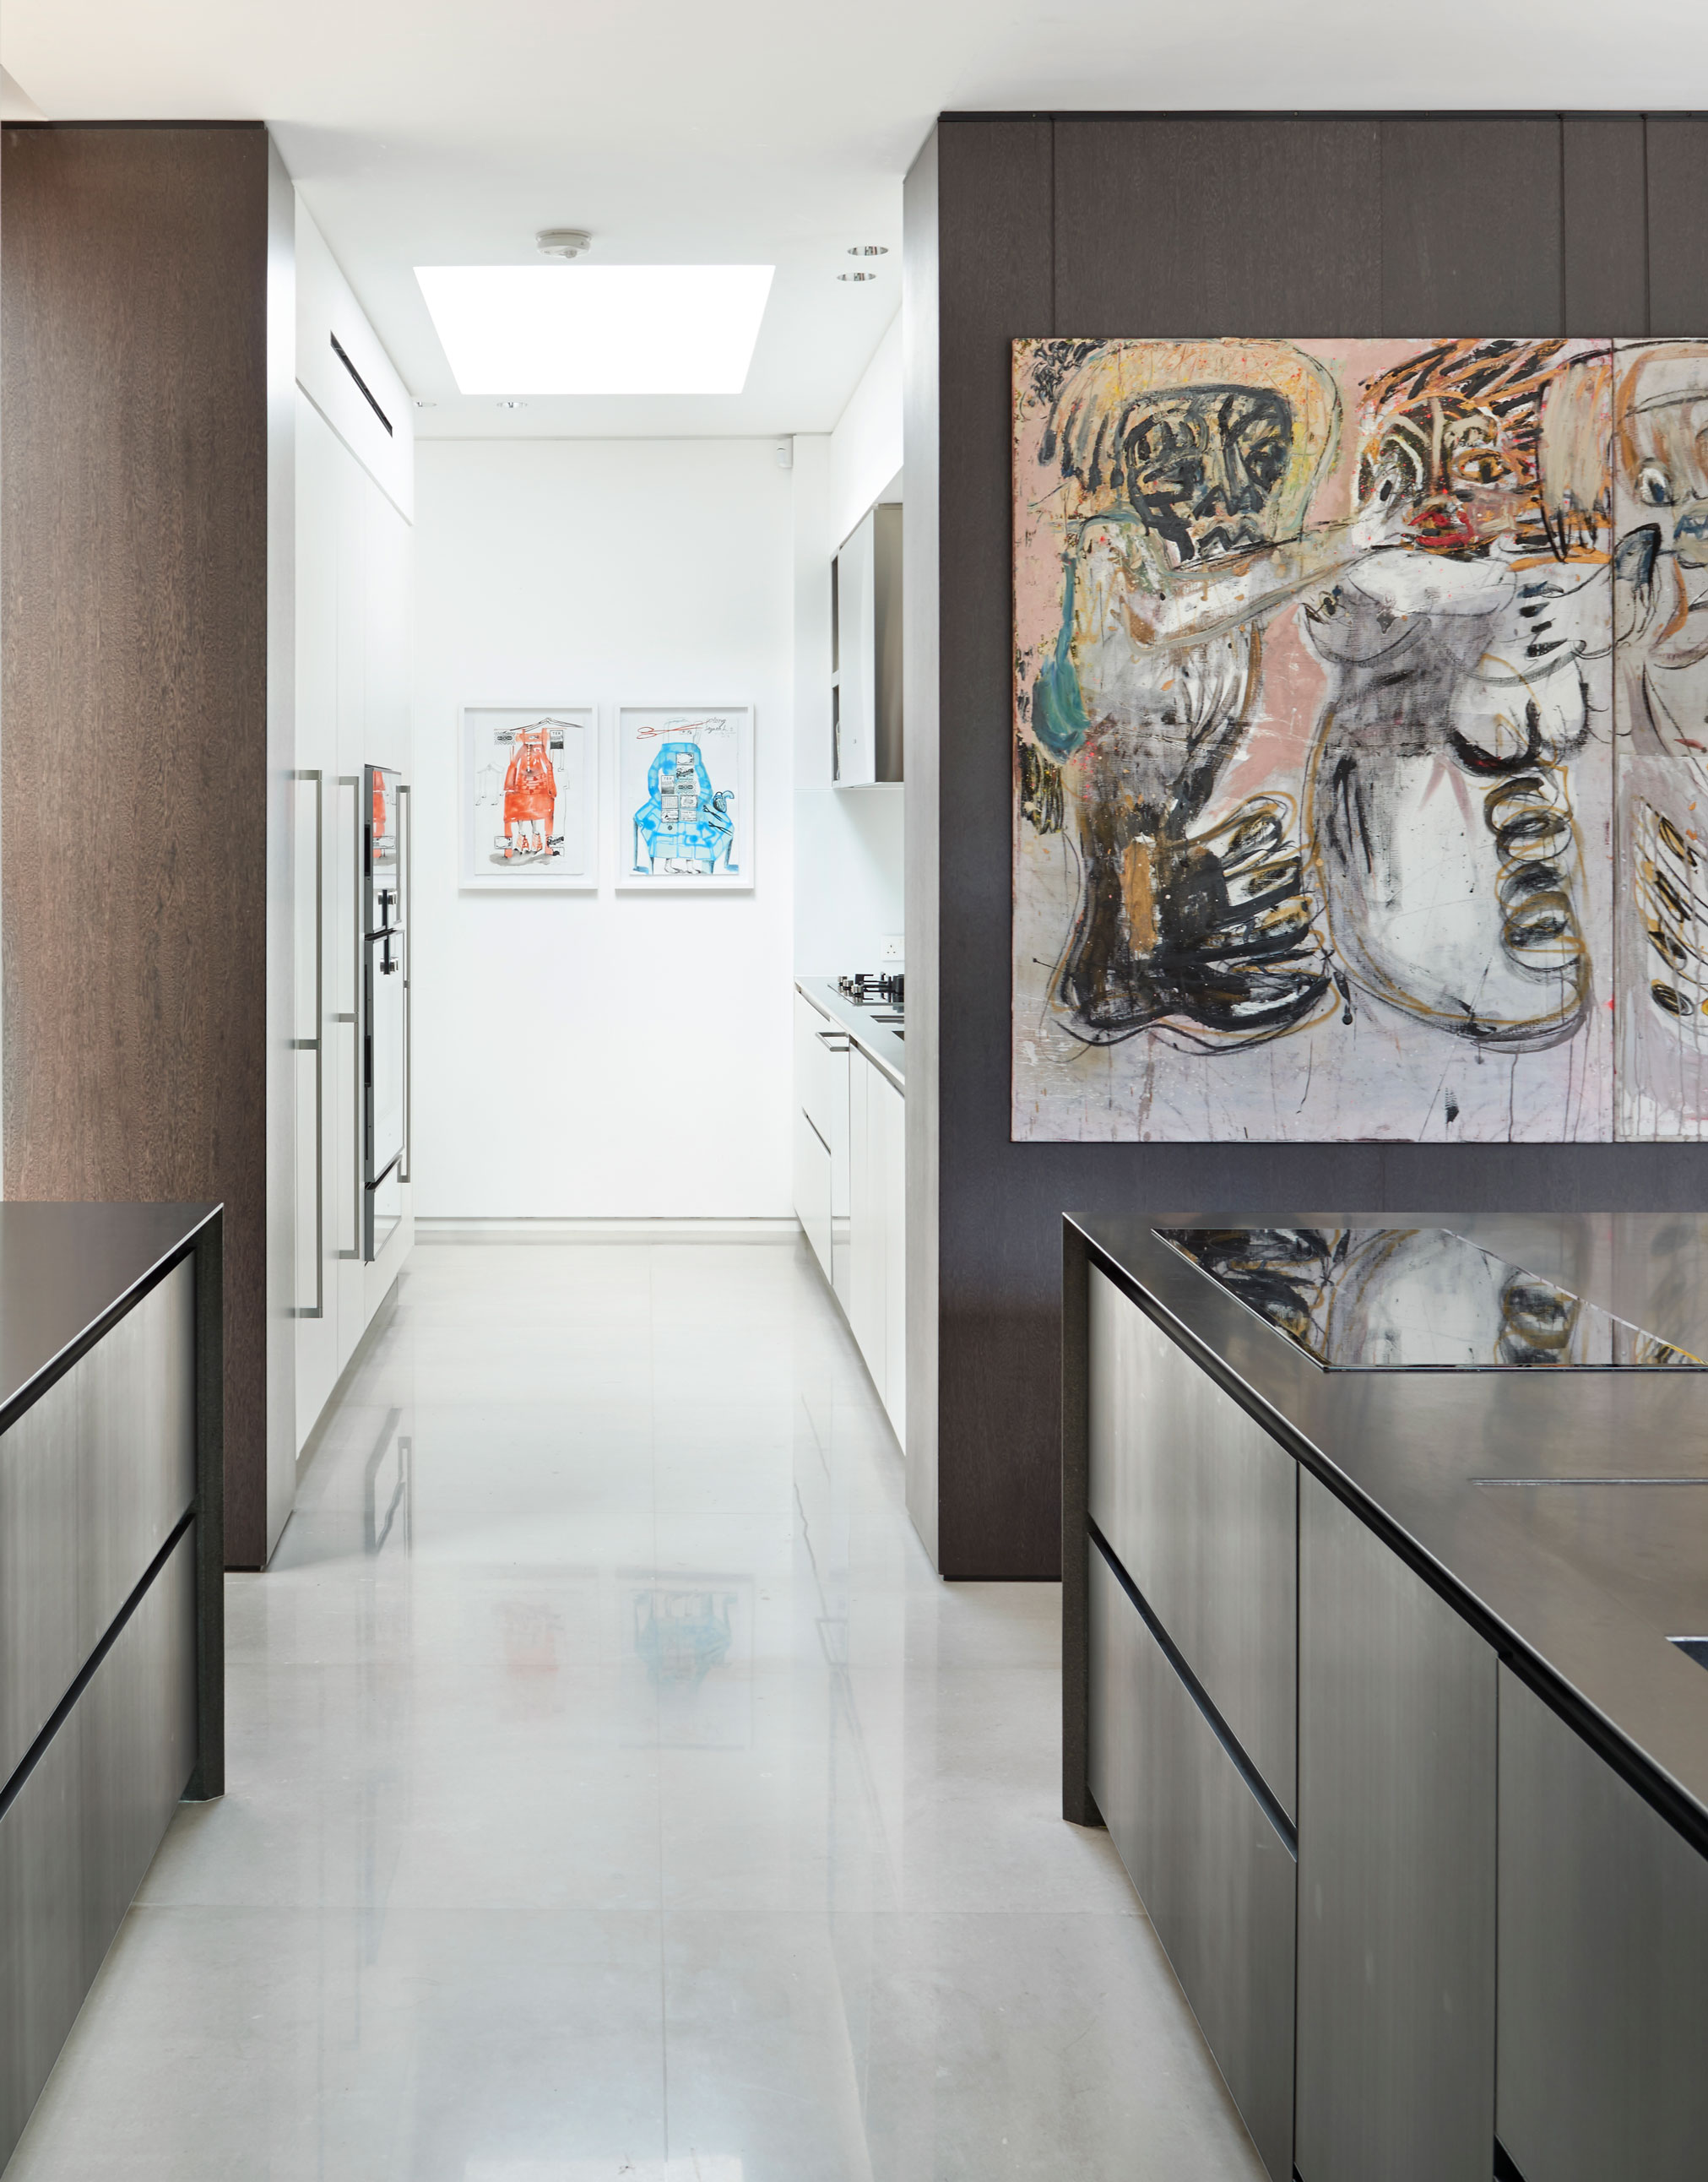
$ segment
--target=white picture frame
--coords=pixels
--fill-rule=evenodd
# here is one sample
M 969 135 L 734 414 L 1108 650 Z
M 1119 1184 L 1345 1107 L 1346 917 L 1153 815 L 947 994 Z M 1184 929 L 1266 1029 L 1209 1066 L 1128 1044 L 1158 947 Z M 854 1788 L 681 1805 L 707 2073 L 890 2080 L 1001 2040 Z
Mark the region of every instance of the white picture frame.
M 459 888 L 465 891 L 535 892 L 597 892 L 600 886 L 600 739 L 598 711 L 594 705 L 519 705 L 510 703 L 465 703 L 459 712 Z M 550 762 L 550 781 L 542 779 L 541 759 Z M 550 844 L 549 853 L 529 846 L 542 840 Z
M 751 891 L 755 884 L 754 712 L 751 705 L 656 706 L 624 704 L 617 707 L 613 845 L 616 889 L 624 892 Z M 655 769 L 672 745 L 668 777 Z

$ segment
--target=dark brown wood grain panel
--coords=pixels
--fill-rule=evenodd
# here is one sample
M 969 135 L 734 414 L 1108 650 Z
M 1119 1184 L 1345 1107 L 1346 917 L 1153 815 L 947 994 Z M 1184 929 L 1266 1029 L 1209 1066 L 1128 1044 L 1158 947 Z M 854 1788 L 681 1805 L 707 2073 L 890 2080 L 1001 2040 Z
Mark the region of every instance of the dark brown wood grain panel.
M 5 734 L 0 760 L 0 973 L 4 1012 L 4 1173 L 8 1198 L 224 1200 L 226 1539 L 234 1565 L 264 1558 L 265 814 L 267 581 L 266 280 L 268 139 L 261 127 L 8 127 L 0 189 L 0 398 L 6 422 L 0 562 Z
M 1382 245 L 1381 325 L 1369 330 L 1403 335 L 1545 335 L 1563 332 L 1562 128 L 1559 116 L 1486 115 L 1384 119 L 1380 211 Z
M 940 390 L 938 966 L 939 970 L 939 1199 L 965 1204 L 989 1171 L 987 1145 L 1008 1138 L 1006 1047 L 1010 885 L 1006 848 L 1011 795 L 1009 428 L 1012 340 L 1051 331 L 1052 125 L 1047 119 L 943 124 L 938 140 Z M 1059 1442 L 1049 1326 L 1010 1325 L 987 1286 L 985 1240 L 962 1222 L 943 1223 L 939 1236 L 939 1556 L 943 1570 L 1053 1576 L 1059 1565 Z
M 1647 191 L 1650 321 L 1647 330 L 1657 336 L 1700 337 L 1708 325 L 1708 118 L 1693 115 L 1650 116 L 1647 124 Z
M 1523 115 L 1384 118 L 1108 115 L 957 118 L 939 125 L 935 225 L 940 365 L 933 424 L 940 432 L 932 644 L 942 707 L 934 839 L 942 867 L 926 872 L 941 917 L 938 1070 L 933 1086 L 939 1163 L 931 1210 L 938 1259 L 940 1567 L 962 1578 L 1056 1575 L 1061 1469 L 1062 1210 L 1253 1209 L 1274 1217 L 1348 1201 L 1448 1213 L 1471 1206 L 1540 1211 L 1708 1205 L 1708 1168 L 1696 1146 L 1012 1143 L 1009 1138 L 1010 593 L 1009 340 L 1017 335 L 1613 333 L 1644 255 L 1641 195 L 1631 191 L 1638 119 Z M 1684 122 L 1650 160 L 1650 216 L 1674 228 L 1656 253 L 1668 311 L 1696 330 L 1708 249 L 1698 177 L 1708 172 L 1698 124 Z M 1040 249 L 1037 214 L 1047 202 L 1053 248 Z M 919 850 L 909 829 L 909 887 Z
M 1380 126 L 1374 119 L 1256 116 L 1242 119 L 1147 115 L 1059 119 L 1055 125 L 1056 318 L 1060 333 L 1090 336 L 1353 335 L 1374 332 L 1380 292 Z
M 1645 174 L 1644 123 L 1641 115 L 1567 116 L 1562 128 L 1564 328 L 1569 335 L 1585 337 L 1642 334 L 1647 327 L 1647 252 L 1644 244 Z

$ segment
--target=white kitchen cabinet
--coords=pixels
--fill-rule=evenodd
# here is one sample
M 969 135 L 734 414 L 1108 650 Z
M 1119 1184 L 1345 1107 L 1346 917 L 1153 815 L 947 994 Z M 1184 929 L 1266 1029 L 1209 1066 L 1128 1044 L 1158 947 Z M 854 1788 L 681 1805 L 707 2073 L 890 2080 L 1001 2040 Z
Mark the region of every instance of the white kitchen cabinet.
M 413 1244 L 412 1190 L 402 1184 L 402 1220 L 373 1264 L 362 1260 L 358 917 L 363 765 L 382 765 L 410 776 L 413 567 L 412 411 L 406 395 L 301 204 L 297 205 L 297 241 L 305 276 L 299 283 L 296 450 L 296 1420 L 299 1454 Z M 406 858 L 412 849 L 409 809 L 402 817 Z
M 872 1104 L 877 1116 L 879 1202 L 884 1245 L 884 1374 L 879 1387 L 898 1443 L 905 1445 L 906 1315 L 906 1171 L 905 1102 L 903 1094 L 888 1078 L 873 1070 Z
M 904 1437 L 905 1369 L 905 1160 L 904 1096 L 883 1072 L 856 1049 L 853 1055 L 850 1083 L 850 1326 L 899 1442 Z
M 887 502 L 871 510 L 844 543 L 832 562 L 832 779 L 837 787 L 855 788 L 899 782 L 903 777 L 902 654 L 902 508 Z
M 842 1028 L 797 989 L 794 1000 L 795 1114 L 793 1139 L 793 1199 L 797 1216 L 842 1307 L 898 1440 L 904 1437 L 905 1403 L 905 1110 L 903 1092 Z
M 886 1253 L 884 1249 L 881 1082 L 877 1070 L 858 1048 L 851 1054 L 849 1104 L 849 1197 L 850 1265 L 848 1312 L 851 1330 L 880 1394 L 884 1386 Z

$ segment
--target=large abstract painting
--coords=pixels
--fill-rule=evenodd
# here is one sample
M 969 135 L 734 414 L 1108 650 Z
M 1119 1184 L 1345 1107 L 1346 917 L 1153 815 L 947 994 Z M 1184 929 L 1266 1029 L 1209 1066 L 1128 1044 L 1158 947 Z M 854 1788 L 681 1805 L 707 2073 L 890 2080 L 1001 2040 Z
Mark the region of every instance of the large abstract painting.
M 1708 1133 L 1708 864 L 1696 835 L 1708 720 L 1707 526 L 1708 344 L 1466 338 L 1373 341 L 1020 341 L 1014 350 L 1015 739 L 1013 1131 L 1017 1138 L 1562 1140 Z

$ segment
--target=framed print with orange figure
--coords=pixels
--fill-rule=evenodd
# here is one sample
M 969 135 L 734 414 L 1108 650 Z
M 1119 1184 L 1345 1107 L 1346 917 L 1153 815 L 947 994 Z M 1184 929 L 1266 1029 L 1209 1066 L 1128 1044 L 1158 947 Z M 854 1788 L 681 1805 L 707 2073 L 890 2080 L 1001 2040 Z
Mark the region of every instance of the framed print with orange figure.
M 460 717 L 460 887 L 465 890 L 596 890 L 599 885 L 598 817 L 599 741 L 596 709 L 591 706 L 467 705 Z

